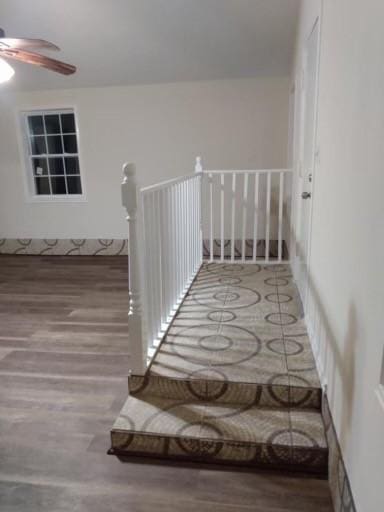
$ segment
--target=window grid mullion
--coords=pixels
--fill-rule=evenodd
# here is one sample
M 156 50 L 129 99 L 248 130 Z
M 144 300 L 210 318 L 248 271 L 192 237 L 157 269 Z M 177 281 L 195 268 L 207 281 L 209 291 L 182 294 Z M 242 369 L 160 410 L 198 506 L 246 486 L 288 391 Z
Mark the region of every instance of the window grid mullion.
M 67 196 L 68 194 L 68 188 L 66 176 L 66 170 L 64 154 L 65 154 L 65 150 L 63 134 L 62 122 L 61 118 L 61 114 L 58 114 L 59 119 L 60 133 L 62 144 L 62 152 L 63 150 L 62 156 L 62 160 L 64 176 L 65 192 Z
M 50 137 L 62 135 L 77 135 L 76 132 L 59 132 L 57 133 L 47 133 L 47 137 Z M 34 136 L 38 136 L 40 135 L 36 135 Z
M 57 153 L 51 154 L 45 153 L 47 154 L 30 154 L 30 157 L 38 158 L 46 156 L 47 157 L 57 158 L 60 157 L 78 157 L 79 154 L 77 153 Z
M 48 156 L 48 149 L 47 132 L 45 120 L 45 115 L 42 116 L 43 122 L 44 136 L 46 147 L 46 154 L 45 154 L 47 169 L 48 176 L 48 180 L 50 192 L 51 196 L 52 194 L 52 187 L 50 175 L 50 170 Z

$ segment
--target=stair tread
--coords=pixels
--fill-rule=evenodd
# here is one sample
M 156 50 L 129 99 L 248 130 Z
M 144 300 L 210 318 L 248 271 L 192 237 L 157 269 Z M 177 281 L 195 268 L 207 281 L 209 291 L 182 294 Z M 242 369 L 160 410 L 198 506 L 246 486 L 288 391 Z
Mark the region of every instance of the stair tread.
M 280 409 L 269 407 L 244 406 L 197 401 L 178 400 L 145 395 L 145 397 L 138 397 L 129 396 L 114 424 L 112 431 L 120 431 L 139 434 L 178 438 L 205 439 L 215 442 L 235 442 L 249 444 L 277 445 L 298 448 L 302 447 L 308 449 L 327 449 L 327 446 L 321 414 L 316 411 L 312 411 L 293 409 Z
M 128 386 L 130 394 L 136 396 L 150 395 L 179 400 L 195 400 L 220 403 L 234 403 L 240 405 L 248 405 L 283 407 L 296 407 L 321 410 L 321 388 L 300 387 L 290 386 L 272 383 L 268 384 L 248 382 L 234 382 L 226 380 L 177 378 L 155 375 L 148 371 L 145 376 L 129 375 L 128 380 Z

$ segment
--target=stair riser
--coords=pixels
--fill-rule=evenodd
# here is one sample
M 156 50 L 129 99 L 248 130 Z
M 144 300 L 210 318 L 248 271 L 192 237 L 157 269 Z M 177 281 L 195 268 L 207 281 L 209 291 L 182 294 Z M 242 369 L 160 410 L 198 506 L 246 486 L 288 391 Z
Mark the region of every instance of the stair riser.
M 199 462 L 204 463 L 237 465 L 293 472 L 307 473 L 323 478 L 327 478 L 328 458 L 328 450 L 324 448 L 308 448 L 280 445 L 269 445 L 220 440 L 182 437 L 170 437 L 158 435 L 139 434 L 135 432 L 119 431 L 112 430 L 111 434 L 112 448 L 110 453 L 122 456 L 141 456 Z
M 128 377 L 128 385 L 129 393 L 133 396 L 140 396 L 149 395 L 178 400 L 197 400 L 207 402 L 247 405 L 286 408 L 297 408 L 317 410 L 321 411 L 321 389 L 314 388 L 291 387 L 282 385 L 268 384 L 240 383 L 223 381 L 193 380 L 172 379 L 159 376 L 133 376 Z

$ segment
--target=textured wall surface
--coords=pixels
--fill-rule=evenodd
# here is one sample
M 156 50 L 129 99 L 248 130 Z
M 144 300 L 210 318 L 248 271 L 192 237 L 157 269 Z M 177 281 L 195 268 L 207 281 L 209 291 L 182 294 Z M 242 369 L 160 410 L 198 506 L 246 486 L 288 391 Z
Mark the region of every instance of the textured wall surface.
M 346 500 L 334 502 L 337 512 L 353 509 L 348 497 L 351 488 L 357 510 L 364 512 L 377 512 L 384 509 L 383 469 L 384 451 L 384 407 L 379 398 L 384 392 L 380 383 L 383 354 L 382 315 L 384 276 L 382 270 L 384 204 L 382 200 L 384 177 L 382 166 L 384 159 L 384 104 L 383 97 L 384 69 L 382 51 L 384 40 L 382 26 L 384 3 L 379 0 L 368 0 L 362 3 L 357 0 L 324 0 L 322 15 L 317 140 L 318 160 L 315 170 L 314 181 L 308 303 L 306 309 L 307 323 L 323 384 L 327 386 L 329 406 L 350 484 L 343 477 L 344 465 L 340 465 L 341 477 L 340 493 Z M 320 11 L 320 2 L 305 0 L 302 7 L 294 75 L 298 80 L 305 41 Z M 336 487 L 338 471 L 331 471 L 331 487 Z
M 126 216 L 121 206 L 120 189 L 123 162 L 136 162 L 139 184 L 143 186 L 194 172 L 195 156 L 202 155 L 204 168 L 228 168 L 280 168 L 286 165 L 288 110 L 288 78 L 270 78 L 123 87 L 90 88 L 22 93 L 12 95 L 4 93 L 0 99 L 0 238 L 88 238 L 125 238 L 127 234 Z M 20 144 L 20 127 L 18 112 L 25 109 L 75 107 L 79 133 L 79 155 L 86 201 L 82 202 L 38 203 L 29 201 L 25 191 L 25 171 Z

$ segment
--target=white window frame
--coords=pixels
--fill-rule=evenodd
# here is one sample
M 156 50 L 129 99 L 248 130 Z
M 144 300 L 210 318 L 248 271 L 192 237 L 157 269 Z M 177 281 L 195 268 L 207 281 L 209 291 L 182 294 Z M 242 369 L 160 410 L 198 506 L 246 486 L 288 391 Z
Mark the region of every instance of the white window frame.
M 18 112 L 21 129 L 21 141 L 24 163 L 24 173 L 26 185 L 27 201 L 39 203 L 49 203 L 56 202 L 60 203 L 77 202 L 86 202 L 84 176 L 83 167 L 80 154 L 80 144 L 79 129 L 76 110 L 73 106 L 66 106 L 56 108 L 48 107 L 24 109 Z M 76 131 L 71 135 L 76 135 L 77 147 L 77 153 L 44 154 L 40 156 L 47 158 L 52 157 L 77 157 L 79 164 L 79 175 L 81 184 L 82 194 L 37 194 L 35 189 L 34 174 L 30 149 L 28 117 L 36 115 L 64 114 L 69 113 L 74 115 Z M 48 150 L 47 135 L 45 132 L 46 145 Z M 61 129 L 60 137 L 64 137 Z M 65 149 L 62 138 L 63 150 Z

